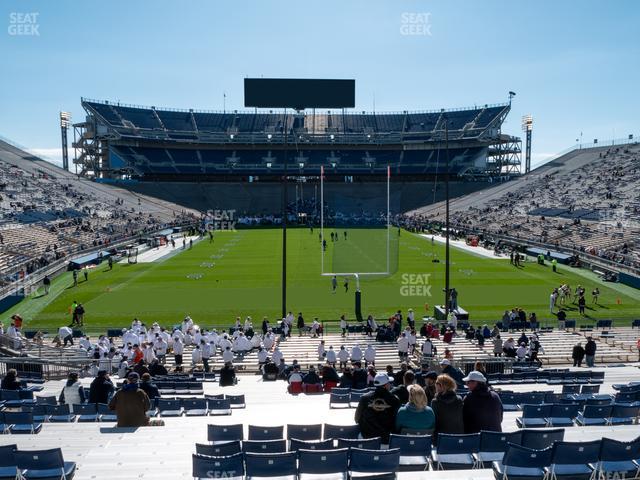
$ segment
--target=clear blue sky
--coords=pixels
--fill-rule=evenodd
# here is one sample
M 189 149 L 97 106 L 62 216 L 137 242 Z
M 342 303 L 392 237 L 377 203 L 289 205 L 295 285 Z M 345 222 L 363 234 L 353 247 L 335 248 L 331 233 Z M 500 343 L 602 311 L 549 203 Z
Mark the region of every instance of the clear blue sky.
M 357 110 L 372 110 L 374 94 L 376 111 L 448 108 L 506 101 L 509 89 L 517 93 L 504 132 L 521 135 L 521 115 L 529 113 L 534 117 L 533 162 L 537 162 L 572 145 L 582 130 L 584 141 L 640 134 L 640 98 L 638 87 L 640 68 L 640 1 L 486 1 L 324 0 L 320 1 L 238 0 L 111 0 L 102 2 L 82 0 L 3 0 L 0 5 L 3 30 L 0 34 L 0 135 L 55 158 L 59 155 L 58 111 L 71 111 L 76 122 L 83 118 L 80 96 L 137 104 L 186 108 L 221 109 L 225 91 L 227 109 L 242 108 L 242 79 L 246 76 L 355 78 Z M 17 13 L 36 13 L 38 36 L 9 35 Z M 412 28 L 420 28 L 420 14 L 428 14 L 427 35 L 402 35 L 403 24 L 412 14 Z

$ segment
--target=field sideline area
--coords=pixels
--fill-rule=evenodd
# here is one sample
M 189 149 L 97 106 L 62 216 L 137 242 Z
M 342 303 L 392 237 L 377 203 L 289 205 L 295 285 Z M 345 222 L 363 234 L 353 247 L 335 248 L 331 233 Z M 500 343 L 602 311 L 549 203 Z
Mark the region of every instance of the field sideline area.
M 41 290 L 2 315 L 5 324 L 12 313 L 21 312 L 28 329 L 38 328 L 53 329 L 69 322 L 68 310 L 73 300 L 83 303 L 87 312 L 85 326 L 88 331 L 101 332 L 107 328 L 128 325 L 135 316 L 149 324 L 156 321 L 163 325 L 177 324 L 187 314 L 204 326 L 229 326 L 237 316 L 250 315 L 258 324 L 265 314 L 272 322 L 280 313 L 281 232 L 277 229 L 218 232 L 213 243 L 206 239 L 195 243 L 192 250 L 185 250 L 154 263 L 118 264 L 109 272 L 106 263 L 91 270 L 88 283 L 80 276 L 79 286 L 73 288 L 70 272 L 56 278 L 47 297 Z M 621 319 L 615 324 L 623 325 L 640 316 L 640 305 L 637 291 L 624 285 L 604 283 L 589 272 L 575 270 L 561 265 L 554 275 L 549 267 L 530 262 L 519 270 L 504 259 L 493 259 L 451 248 L 451 285 L 459 290 L 459 304 L 470 312 L 472 324 L 498 321 L 506 308 L 521 307 L 527 312 L 536 312 L 543 322 L 553 322 L 556 318 L 549 314 L 548 299 L 552 288 L 566 282 L 574 288 L 581 283 L 587 290 L 587 318 L 578 324 L 590 324 L 589 320 L 610 318 Z M 364 277 L 361 282 L 364 315 L 372 314 L 379 319 L 387 317 L 399 309 L 413 308 L 419 317 L 425 313 L 425 303 L 431 315 L 434 303 L 441 303 L 444 284 L 444 263 L 432 263 L 434 256 L 444 260 L 444 246 L 403 230 L 399 240 L 398 269 L 393 275 L 384 277 Z M 290 308 L 295 313 L 301 311 L 309 322 L 316 315 L 322 320 L 334 320 L 344 313 L 353 320 L 355 282 L 350 278 L 348 294 L 340 277 L 335 295 L 331 290 L 331 278 L 320 276 L 321 266 L 318 230 L 290 229 L 288 240 L 288 296 Z M 601 292 L 599 305 L 592 305 L 590 291 L 597 285 Z M 569 318 L 578 318 L 577 306 L 569 304 Z M 350 232 L 349 241 L 356 243 L 358 232 Z M 327 256 L 335 248 L 329 242 Z

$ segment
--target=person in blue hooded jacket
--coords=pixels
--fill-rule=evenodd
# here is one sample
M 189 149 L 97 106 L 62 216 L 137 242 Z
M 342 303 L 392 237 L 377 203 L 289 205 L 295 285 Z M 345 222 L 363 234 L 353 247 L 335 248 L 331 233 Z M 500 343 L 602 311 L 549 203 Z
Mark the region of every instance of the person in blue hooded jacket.
M 397 431 L 402 433 L 404 429 L 422 430 L 420 431 L 433 430 L 435 427 L 435 416 L 433 410 L 428 406 L 425 392 L 420 385 L 414 384 L 408 386 L 408 392 L 409 398 L 407 403 L 400 407 L 396 416 L 396 421 L 395 426 Z

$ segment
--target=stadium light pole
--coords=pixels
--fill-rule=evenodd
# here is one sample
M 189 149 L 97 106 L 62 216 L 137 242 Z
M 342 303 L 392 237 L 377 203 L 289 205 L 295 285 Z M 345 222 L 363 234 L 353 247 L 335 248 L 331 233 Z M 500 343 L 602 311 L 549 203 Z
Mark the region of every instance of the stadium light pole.
M 450 172 L 449 157 L 448 134 L 448 120 L 445 114 L 445 158 L 446 164 L 445 187 L 445 240 L 446 238 L 445 247 L 445 321 L 448 321 L 449 307 L 450 281 L 450 208 L 449 176 Z
M 286 317 L 286 299 L 287 295 L 286 288 L 287 284 L 286 280 L 287 270 L 287 200 L 288 190 L 287 186 L 288 162 L 288 131 L 287 110 L 285 107 L 284 114 L 284 143 L 282 193 L 282 289 L 282 303 L 281 307 L 282 315 L 281 319 Z

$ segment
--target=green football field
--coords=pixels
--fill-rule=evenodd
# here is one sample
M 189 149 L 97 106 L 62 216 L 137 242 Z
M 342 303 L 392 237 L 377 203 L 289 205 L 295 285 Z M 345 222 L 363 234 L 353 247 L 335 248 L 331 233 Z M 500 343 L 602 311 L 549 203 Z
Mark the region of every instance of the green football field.
M 75 300 L 84 304 L 86 311 L 85 327 L 92 332 L 104 331 L 108 327 L 126 327 L 135 316 L 149 324 L 156 321 L 163 325 L 178 324 L 187 313 L 202 326 L 229 326 L 237 316 L 251 316 L 257 325 L 265 315 L 272 321 L 281 315 L 281 233 L 277 228 L 218 232 L 213 243 L 206 239 L 195 244 L 192 250 L 181 251 L 154 263 L 116 264 L 111 272 L 105 264 L 92 269 L 87 282 L 82 281 L 74 288 L 69 272 L 56 278 L 49 295 L 38 292 L 0 316 L 5 323 L 12 313 L 21 313 L 27 329 L 44 328 L 50 331 L 69 322 L 69 306 Z M 405 231 L 399 235 L 394 229 L 390 239 L 390 255 L 386 254 L 386 230 L 349 230 L 346 241 L 341 230 L 339 242 L 329 242 L 323 260 L 317 230 L 312 233 L 307 229 L 290 229 L 288 236 L 288 310 L 304 313 L 306 319 L 336 320 L 343 313 L 353 321 L 355 280 L 349 279 L 349 290 L 345 292 L 344 277 L 339 277 L 337 292 L 332 292 L 331 277 L 321 275 L 321 271 L 356 271 L 383 272 L 388 267 L 396 272 L 391 275 L 362 276 L 361 280 L 363 315 L 372 314 L 379 319 L 386 318 L 399 309 L 413 308 L 418 318 L 433 311 L 433 305 L 443 303 L 444 271 L 444 246 Z M 521 307 L 527 312 L 536 312 L 543 322 L 556 320 L 549 312 L 549 294 L 554 287 L 566 282 L 574 289 L 579 283 L 587 289 L 587 318 L 578 322 L 583 325 L 602 318 L 622 319 L 628 324 L 632 318 L 640 318 L 640 292 L 629 287 L 602 282 L 588 271 L 577 271 L 561 265 L 557 274 L 548 267 L 531 262 L 519 269 L 504 260 L 483 257 L 451 248 L 451 285 L 459 291 L 459 305 L 469 311 L 473 324 L 498 321 L 506 308 Z M 597 285 L 601 292 L 599 305 L 592 305 L 590 291 Z M 576 306 L 569 305 L 569 318 L 579 318 Z M 433 258 L 439 258 L 441 263 L 432 263 Z

